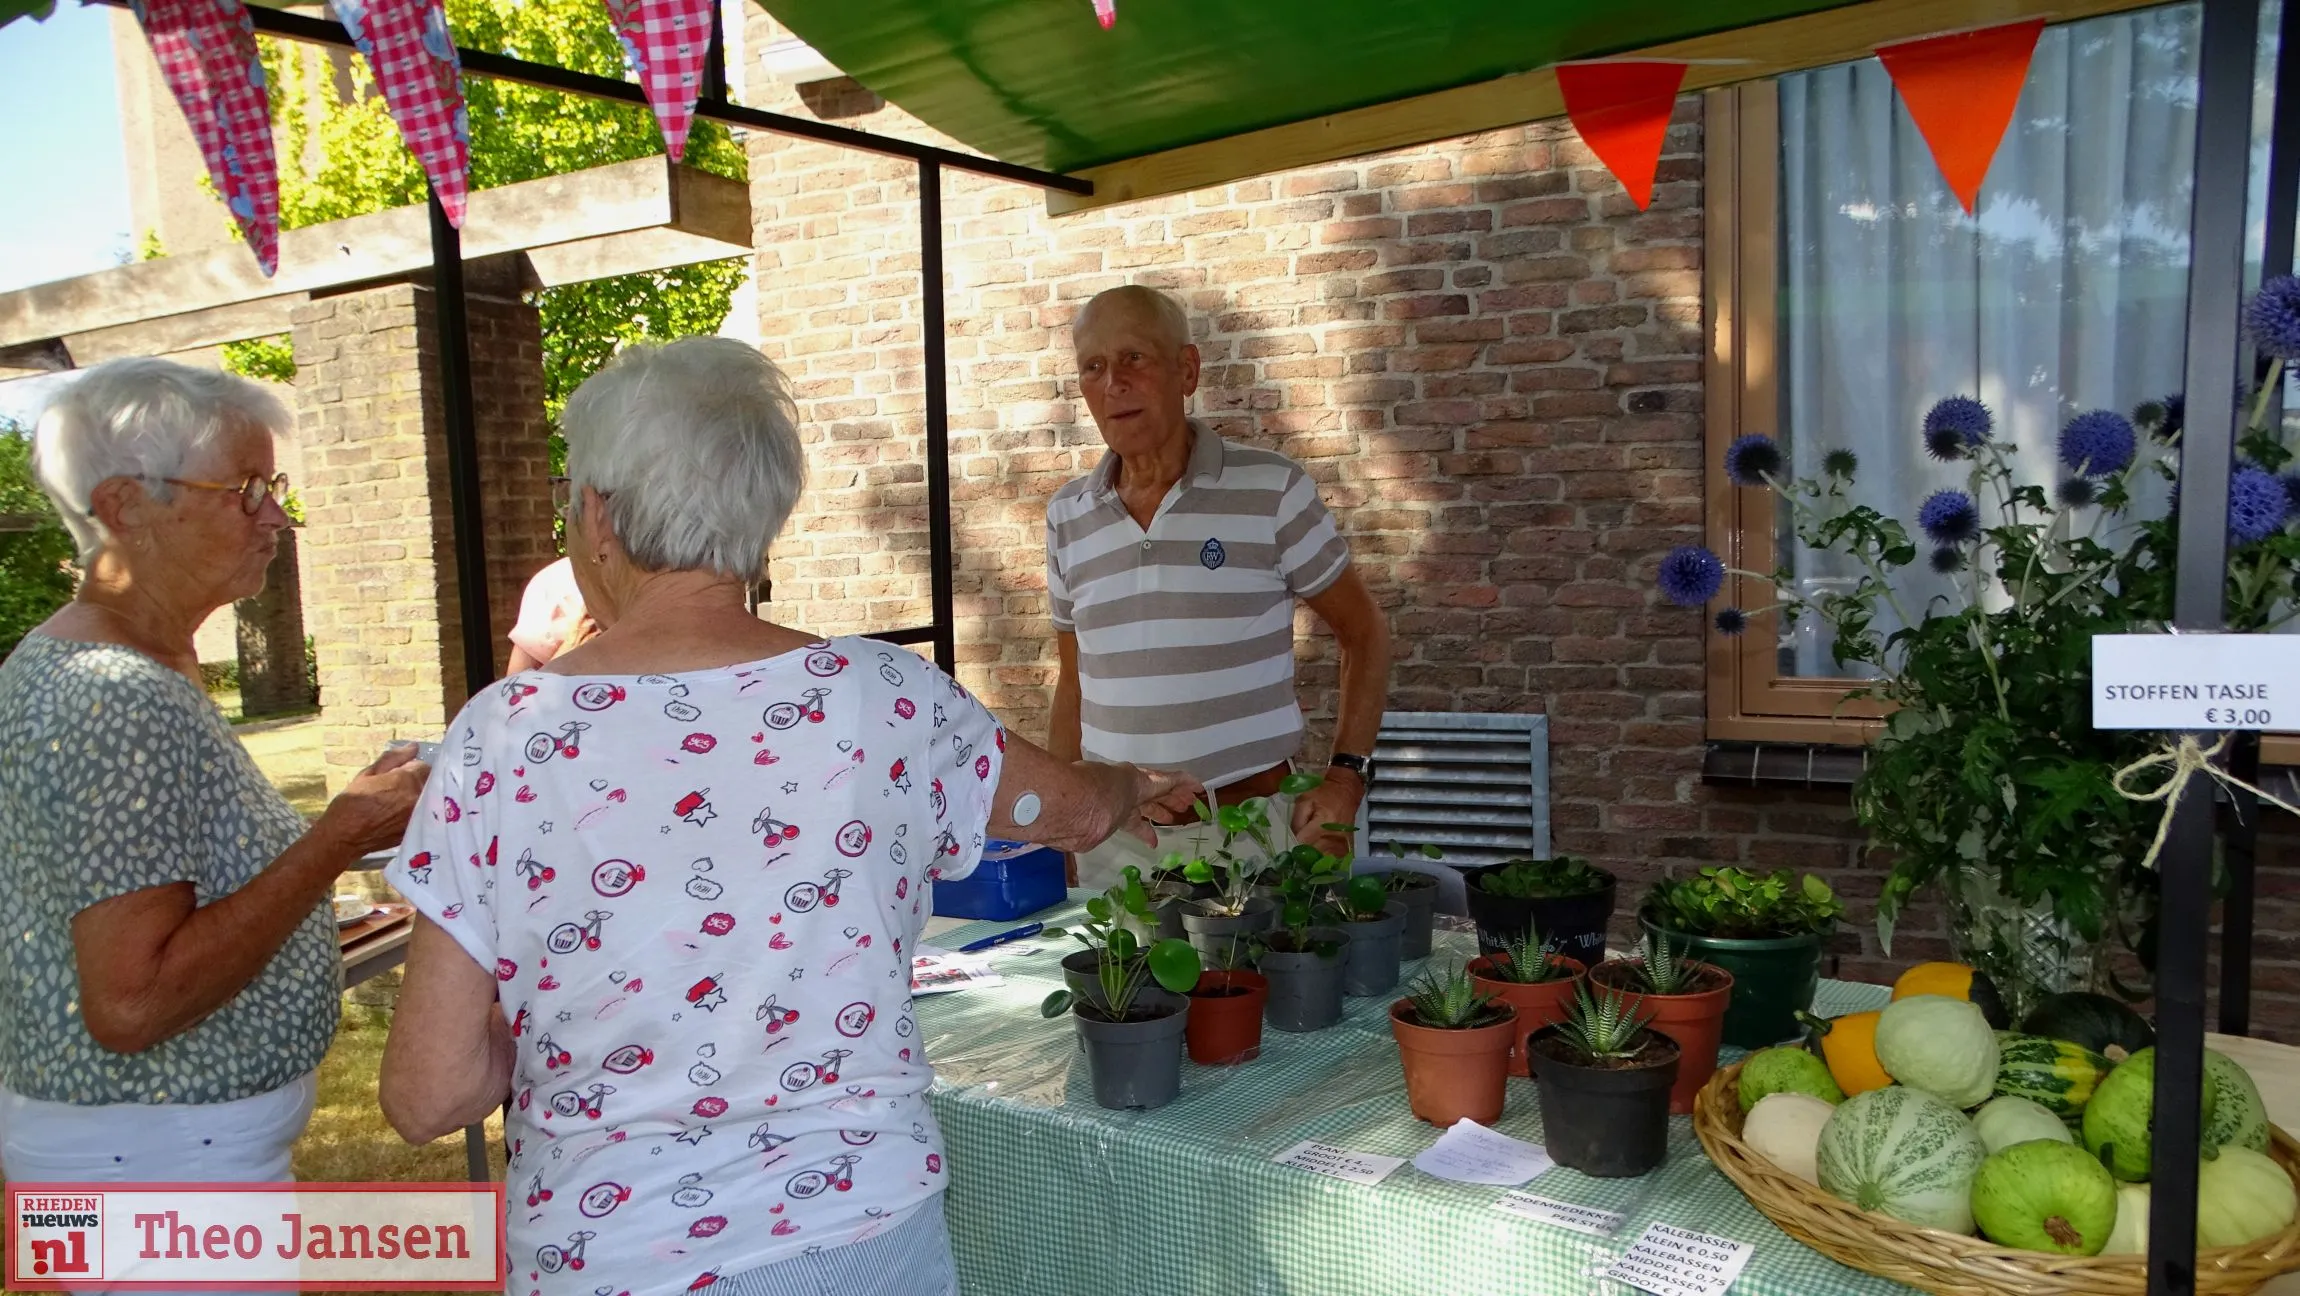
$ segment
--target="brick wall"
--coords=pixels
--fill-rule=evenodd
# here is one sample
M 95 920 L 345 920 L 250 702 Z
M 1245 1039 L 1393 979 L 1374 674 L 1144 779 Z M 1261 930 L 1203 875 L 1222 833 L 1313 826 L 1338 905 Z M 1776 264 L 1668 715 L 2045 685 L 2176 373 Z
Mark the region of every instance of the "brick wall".
M 304 448 L 307 527 L 301 537 L 307 624 L 316 642 L 325 721 L 324 749 L 331 792 L 393 740 L 434 740 L 466 697 L 432 301 L 429 289 L 402 284 L 308 302 L 293 315 L 299 438 Z M 526 578 L 551 557 L 538 325 L 533 307 L 474 294 L 469 303 L 473 381 L 485 493 L 491 608 L 499 668 L 509 651 L 501 636 L 512 623 Z
M 1389 705 L 1398 709 L 1539 711 L 1551 716 L 1552 824 L 1557 850 L 1590 855 L 1627 879 L 1625 910 L 1650 877 L 1719 862 L 1820 872 L 1855 910 L 1835 952 L 1843 975 L 1879 979 L 1947 950 L 1934 906 L 1907 913 L 1887 960 L 1870 921 L 1882 878 L 1841 793 L 1749 791 L 1703 785 L 1703 622 L 1651 592 L 1657 559 L 1702 535 L 1702 215 L 1699 99 L 1686 97 L 1670 130 L 1651 209 L 1640 214 L 1563 123 L 1533 125 L 1052 220 L 1034 191 L 955 175 L 944 180 L 946 281 L 960 676 L 1023 733 L 1042 736 L 1054 664 L 1044 602 L 1043 506 L 1053 491 L 1097 462 L 1102 444 L 1078 397 L 1066 326 L 1086 297 L 1126 281 L 1171 289 L 1189 306 L 1205 369 L 1195 411 L 1227 437 L 1290 454 L 1317 480 L 1395 629 L 1398 656 Z M 927 614 L 915 168 L 754 134 L 750 141 L 763 346 L 797 381 L 814 481 L 772 558 L 775 618 L 827 633 L 923 624 Z M 2300 947 L 2263 937 L 2259 1017 L 2270 1030 L 2300 1039 Z M 1336 681 L 1331 639 L 1305 632 L 1298 653 L 1313 754 L 1324 752 Z M 2262 931 L 2289 930 L 2300 887 L 2288 869 L 2263 882 Z M 933 137 L 895 108 L 844 123 L 879 133 Z M 779 111 L 805 111 L 788 89 L 754 82 L 748 100 Z M 754 46 L 774 33 L 754 11 Z

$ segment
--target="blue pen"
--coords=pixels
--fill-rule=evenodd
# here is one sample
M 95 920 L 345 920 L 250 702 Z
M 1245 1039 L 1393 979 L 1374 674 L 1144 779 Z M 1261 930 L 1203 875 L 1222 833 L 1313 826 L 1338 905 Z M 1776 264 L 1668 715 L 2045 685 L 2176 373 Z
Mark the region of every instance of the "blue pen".
M 1043 930 L 1044 923 L 1035 922 L 975 941 L 959 947 L 957 952 L 966 953 L 976 952 L 1002 944 L 1036 935 Z

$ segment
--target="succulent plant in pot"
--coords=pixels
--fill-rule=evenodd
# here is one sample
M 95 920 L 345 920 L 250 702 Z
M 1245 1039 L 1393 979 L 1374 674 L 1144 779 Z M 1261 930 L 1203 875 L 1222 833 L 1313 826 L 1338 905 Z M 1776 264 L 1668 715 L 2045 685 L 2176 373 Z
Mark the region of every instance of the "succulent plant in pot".
M 1638 995 L 1654 1029 L 1670 1037 L 1679 1047 L 1681 1055 L 1669 1109 L 1680 1114 L 1692 1112 L 1697 1095 L 1715 1071 L 1729 1000 L 1736 983 L 1732 974 L 1719 967 L 1691 958 L 1683 947 L 1661 934 L 1648 930 L 1636 958 L 1608 960 L 1590 971 L 1589 980 L 1598 987 Z
M 1660 1164 L 1666 1152 L 1671 1089 L 1675 1082 L 1680 1050 L 1672 1038 L 1652 1028 L 1641 998 L 1613 988 L 1593 993 L 1586 983 L 1578 990 L 1573 1014 L 1563 1023 L 1543 1028 L 1530 1038 L 1548 1152 L 1559 1163 L 1595 1177 L 1625 1177 L 1643 1174 Z
M 1546 948 L 1537 928 L 1532 927 L 1505 943 L 1501 952 L 1480 956 L 1466 966 L 1478 989 L 1512 1005 L 1518 1016 L 1510 1057 L 1510 1073 L 1522 1076 L 1530 1075 L 1525 1039 L 1536 1030 L 1565 1020 L 1586 969 L 1581 962 Z
M 1146 941 L 1136 933 L 1154 929 L 1155 921 L 1139 869 L 1129 865 L 1118 883 L 1086 903 L 1086 921 L 1072 934 L 1095 959 L 1091 986 L 1082 991 L 1067 988 L 1052 992 L 1041 1005 L 1041 1014 L 1050 1018 L 1070 1013 L 1085 1048 L 1097 1104 L 1116 1110 L 1165 1106 L 1177 1093 L 1189 1001 L 1182 996 L 1195 987 L 1202 971 L 1196 950 L 1177 938 Z
M 1483 953 L 1498 953 L 1504 943 L 1534 925 L 1547 934 L 1551 948 L 1589 965 L 1604 957 L 1606 931 L 1615 905 L 1617 882 L 1612 874 L 1575 855 L 1559 855 L 1546 859 L 1515 859 L 1480 870 L 1465 871 L 1466 898 Z
M 1442 972 L 1428 969 L 1409 989 L 1407 997 L 1391 1005 L 1390 1018 L 1405 1077 L 1409 1107 L 1418 1118 L 1446 1128 L 1463 1118 L 1489 1124 L 1500 1117 L 1504 1105 L 1508 1055 L 1517 1033 L 1514 1007 L 1480 990 L 1462 966 L 1454 965 Z
M 1825 947 L 1845 910 L 1841 901 L 1821 878 L 1785 869 L 1762 875 L 1731 867 L 1704 867 L 1695 876 L 1655 881 L 1640 907 L 1639 918 L 1646 931 L 1664 934 L 1672 945 L 1731 973 L 1735 983 L 1724 1026 L 1724 1043 L 1753 1049 L 1799 1036 L 1798 1013 L 1810 1010 Z

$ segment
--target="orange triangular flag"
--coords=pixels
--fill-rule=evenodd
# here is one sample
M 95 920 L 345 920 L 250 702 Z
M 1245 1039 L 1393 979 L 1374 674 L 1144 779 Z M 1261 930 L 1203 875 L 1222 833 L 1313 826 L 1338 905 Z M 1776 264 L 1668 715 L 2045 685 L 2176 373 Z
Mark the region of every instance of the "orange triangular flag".
M 1582 139 L 1619 180 L 1641 211 L 1649 204 L 1659 157 L 1677 94 L 1688 69 L 1686 64 L 1671 62 L 1627 61 L 1561 64 L 1556 69 L 1568 115 Z
M 2014 24 L 1879 47 L 1876 53 L 1892 78 L 1902 100 L 1929 147 L 1944 178 L 1969 215 L 1975 211 L 1977 195 L 2017 105 L 2034 49 L 2046 21 L 2042 17 Z

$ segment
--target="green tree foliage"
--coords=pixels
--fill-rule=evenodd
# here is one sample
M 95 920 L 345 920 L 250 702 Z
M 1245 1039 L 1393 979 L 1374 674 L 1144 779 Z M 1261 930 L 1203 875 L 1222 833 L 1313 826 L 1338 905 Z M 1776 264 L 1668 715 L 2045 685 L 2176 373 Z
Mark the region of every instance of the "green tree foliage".
M 281 159 L 281 226 L 293 228 L 425 201 L 425 182 L 360 58 L 348 58 L 331 69 L 325 61 L 286 56 L 281 45 L 261 38 L 271 83 L 276 145 Z M 565 397 L 625 342 L 716 330 L 744 273 L 741 258 L 549 289 L 540 294 L 547 411 L 555 427 Z M 476 76 L 465 76 L 473 187 L 488 188 L 659 154 L 664 148 L 652 112 L 641 106 L 604 102 Z M 598 0 L 446 0 L 447 19 L 458 45 L 611 77 L 626 77 L 625 54 Z M 684 161 L 700 169 L 739 180 L 748 175 L 743 148 L 719 125 L 698 121 L 690 133 Z M 314 67 L 352 90 L 348 97 L 310 84 Z
M 0 658 L 13 651 L 22 638 L 70 599 L 76 586 L 68 565 L 75 556 L 74 548 L 45 494 L 38 488 L 31 470 L 31 440 L 24 430 L 13 423 L 0 420 L 0 514 L 38 515 L 43 521 L 32 531 L 0 531 Z
M 225 343 L 220 350 L 223 367 L 229 371 L 244 377 L 281 383 L 292 383 L 296 372 L 292 345 L 284 335 Z

